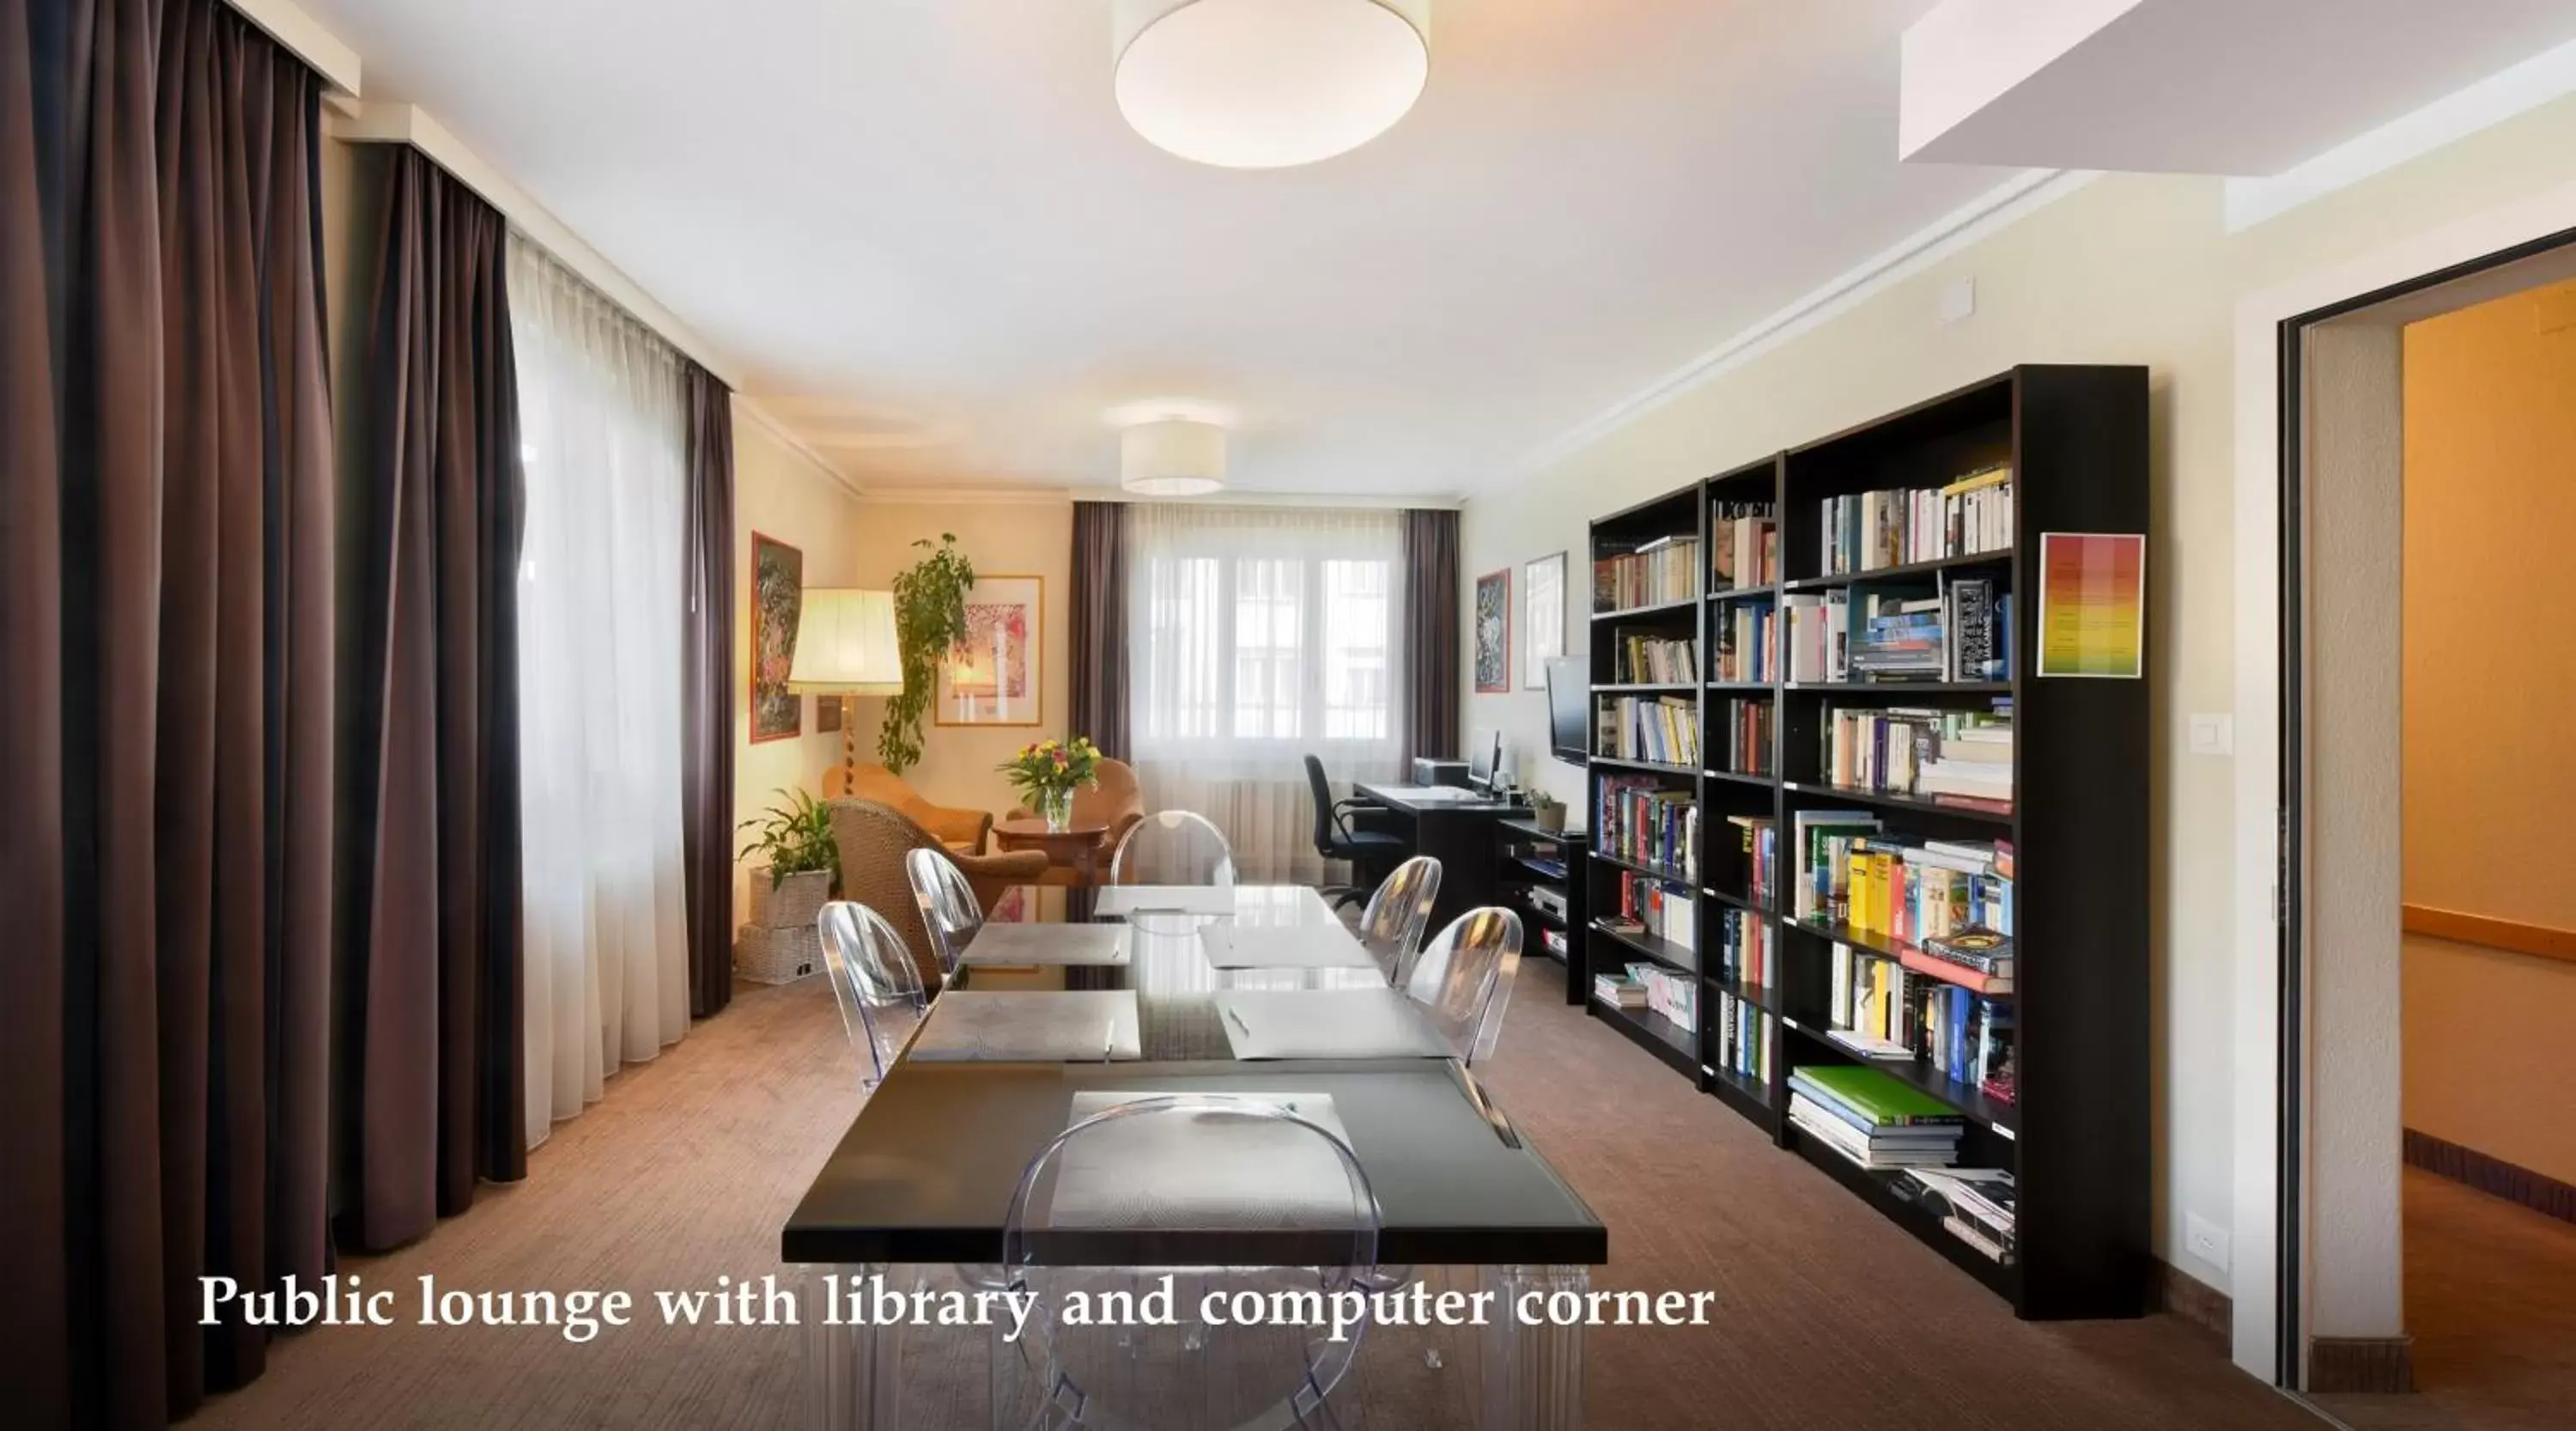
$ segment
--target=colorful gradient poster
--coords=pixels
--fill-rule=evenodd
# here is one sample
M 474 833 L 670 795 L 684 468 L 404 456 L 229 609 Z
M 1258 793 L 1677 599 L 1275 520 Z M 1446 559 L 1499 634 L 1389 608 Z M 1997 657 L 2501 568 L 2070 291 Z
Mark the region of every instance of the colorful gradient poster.
M 2043 533 L 2041 537 L 2038 649 L 2038 676 L 2140 679 L 2143 673 L 2144 537 L 2137 534 Z

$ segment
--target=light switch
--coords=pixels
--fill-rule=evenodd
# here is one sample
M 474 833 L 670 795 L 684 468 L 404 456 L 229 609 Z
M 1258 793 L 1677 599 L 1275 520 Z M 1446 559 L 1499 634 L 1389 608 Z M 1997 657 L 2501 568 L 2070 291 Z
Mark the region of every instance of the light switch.
M 2223 756 L 2232 755 L 2232 716 L 2225 714 L 2194 714 L 2189 717 L 2190 752 L 2196 755 Z

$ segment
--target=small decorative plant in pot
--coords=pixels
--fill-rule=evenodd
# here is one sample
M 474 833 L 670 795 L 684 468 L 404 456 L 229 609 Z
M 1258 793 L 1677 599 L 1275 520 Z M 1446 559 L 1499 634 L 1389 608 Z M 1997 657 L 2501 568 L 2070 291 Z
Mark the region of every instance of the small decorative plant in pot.
M 1100 752 L 1087 737 L 1077 736 L 1064 740 L 1051 739 L 1027 745 L 998 767 L 1026 805 L 1040 814 L 1050 831 L 1063 831 L 1070 826 L 1074 791 L 1079 788 L 1096 788 Z
M 775 793 L 783 797 L 760 816 L 742 822 L 741 828 L 753 834 L 738 856 L 740 860 L 763 857 L 769 877 L 760 880 L 757 869 L 752 885 L 754 923 L 775 929 L 811 925 L 823 904 L 837 891 L 839 858 L 826 807 L 803 790 L 781 790 Z

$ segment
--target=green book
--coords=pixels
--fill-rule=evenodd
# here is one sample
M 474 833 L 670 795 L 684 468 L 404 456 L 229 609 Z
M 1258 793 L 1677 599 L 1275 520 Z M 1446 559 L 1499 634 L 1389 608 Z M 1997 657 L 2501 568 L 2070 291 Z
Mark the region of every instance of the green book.
M 1805 1065 L 1797 1069 L 1790 1082 L 1821 1090 L 1834 1101 L 1883 1127 L 1963 1122 L 1959 1111 L 1879 1070 L 1858 1065 Z

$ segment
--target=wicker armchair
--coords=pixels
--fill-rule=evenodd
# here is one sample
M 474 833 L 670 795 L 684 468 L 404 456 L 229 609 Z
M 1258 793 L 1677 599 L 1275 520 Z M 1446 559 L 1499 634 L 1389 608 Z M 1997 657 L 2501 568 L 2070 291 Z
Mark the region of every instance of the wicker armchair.
M 844 798 L 881 803 L 897 810 L 925 829 L 955 853 L 973 855 L 982 853 L 993 817 L 988 811 L 938 806 L 922 798 L 904 779 L 881 764 L 861 763 L 854 767 L 835 765 L 826 772 L 823 794 L 827 800 Z
M 905 854 L 914 849 L 942 850 L 964 872 L 978 900 L 988 908 L 1007 887 L 1036 883 L 1049 865 L 1043 850 L 987 855 L 958 854 L 899 809 L 874 801 L 839 799 L 829 803 L 829 818 L 840 856 L 843 898 L 865 904 L 895 926 L 922 972 L 925 987 L 937 988 L 941 972 L 904 867 Z
M 1099 854 L 1103 867 L 1129 829 L 1143 818 L 1145 812 L 1138 778 L 1132 766 L 1118 760 L 1103 758 L 1096 768 L 1097 788 L 1078 788 L 1073 796 L 1073 814 L 1077 823 L 1096 821 L 1109 827 L 1101 839 Z M 1010 819 L 1036 819 L 1037 813 L 1023 806 L 1010 813 Z

